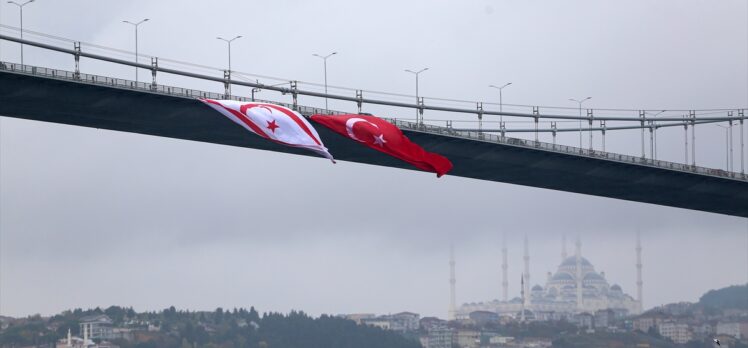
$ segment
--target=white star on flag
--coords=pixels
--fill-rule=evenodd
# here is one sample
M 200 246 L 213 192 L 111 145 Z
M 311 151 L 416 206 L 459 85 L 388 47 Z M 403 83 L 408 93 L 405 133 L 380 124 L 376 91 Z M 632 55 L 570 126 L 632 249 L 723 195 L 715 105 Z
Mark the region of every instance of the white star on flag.
M 388 142 L 384 139 L 384 135 L 382 134 L 378 135 L 380 136 L 374 136 L 374 144 L 378 145 L 383 147 L 385 143 L 387 143 Z
M 315 128 L 300 114 L 292 110 L 282 106 L 269 103 L 249 102 L 242 102 L 231 100 L 223 100 L 201 99 L 201 101 L 249 131 L 274 142 L 289 146 L 308 149 L 329 159 L 335 163 L 334 159 L 322 142 Z

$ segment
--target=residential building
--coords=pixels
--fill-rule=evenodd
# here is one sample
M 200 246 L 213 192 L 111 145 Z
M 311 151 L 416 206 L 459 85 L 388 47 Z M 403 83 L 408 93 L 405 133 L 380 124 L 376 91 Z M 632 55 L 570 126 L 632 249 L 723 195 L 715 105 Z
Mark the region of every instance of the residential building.
M 664 337 L 669 339 L 677 344 L 684 344 L 692 340 L 692 333 L 689 328 L 688 324 L 675 322 L 670 320 L 662 322 L 658 327 L 659 334 Z

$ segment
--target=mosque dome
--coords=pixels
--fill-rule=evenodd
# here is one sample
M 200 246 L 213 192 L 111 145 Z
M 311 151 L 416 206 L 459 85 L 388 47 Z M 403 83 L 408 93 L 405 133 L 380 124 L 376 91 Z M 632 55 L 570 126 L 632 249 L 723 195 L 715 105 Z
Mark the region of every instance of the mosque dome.
M 561 266 L 576 266 L 576 256 L 571 256 L 562 261 Z M 582 257 L 581 258 L 580 263 L 584 266 L 591 266 L 592 264 L 586 258 Z

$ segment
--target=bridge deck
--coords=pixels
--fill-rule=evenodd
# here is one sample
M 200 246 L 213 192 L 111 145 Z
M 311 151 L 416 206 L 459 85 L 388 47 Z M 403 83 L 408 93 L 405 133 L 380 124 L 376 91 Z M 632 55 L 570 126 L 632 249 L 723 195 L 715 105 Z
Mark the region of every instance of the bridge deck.
M 629 156 L 583 150 L 485 134 L 458 132 L 445 127 L 420 126 L 406 122 L 396 121 L 408 137 L 428 150 L 445 155 L 455 164 L 450 175 L 530 186 L 737 216 L 748 217 L 748 181 L 738 174 L 659 161 L 647 161 Z M 160 85 L 157 91 L 149 91 L 146 84 L 137 85 L 128 81 L 82 75 L 82 81 L 72 80 L 72 73 L 54 71 L 41 68 L 23 72 L 0 69 L 0 115 L 11 117 L 159 136 L 303 155 L 314 155 L 307 151 L 281 146 L 247 134 L 244 130 L 195 99 L 204 93 Z M 323 127 L 316 128 L 336 159 L 413 170 L 408 164 L 362 146 Z M 302 107 L 300 111 L 306 114 L 319 110 Z M 210 98 L 218 95 L 204 94 Z

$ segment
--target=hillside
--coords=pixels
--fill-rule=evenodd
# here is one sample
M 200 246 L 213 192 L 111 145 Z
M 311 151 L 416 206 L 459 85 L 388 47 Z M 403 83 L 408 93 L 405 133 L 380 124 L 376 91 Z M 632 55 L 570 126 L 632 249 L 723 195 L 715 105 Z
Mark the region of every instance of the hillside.
M 718 309 L 748 309 L 748 286 L 744 285 L 737 285 L 715 290 L 711 290 L 702 296 L 699 301 L 700 304 L 706 307 Z

